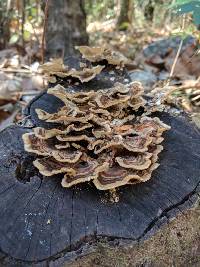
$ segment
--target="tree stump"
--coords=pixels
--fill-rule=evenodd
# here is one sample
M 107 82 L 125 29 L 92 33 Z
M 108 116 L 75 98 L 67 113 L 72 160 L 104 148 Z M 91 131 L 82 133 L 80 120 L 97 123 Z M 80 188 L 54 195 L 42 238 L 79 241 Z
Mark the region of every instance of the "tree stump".
M 170 229 L 167 233 L 165 223 L 171 230 L 169 222 L 173 217 L 178 216 L 180 225 L 184 226 L 183 220 L 179 218 L 180 214 L 192 207 L 198 198 L 200 177 L 200 131 L 184 117 L 173 117 L 168 114 L 164 113 L 158 116 L 173 128 L 165 134 L 164 149 L 160 156 L 160 167 L 155 171 L 150 181 L 132 186 L 124 186 L 119 189 L 120 202 L 116 203 L 108 202 L 107 192 L 99 191 L 93 186 L 89 184 L 84 184 L 67 189 L 61 187 L 59 175 L 49 178 L 41 176 L 32 164 L 34 156 L 24 151 L 22 139 L 22 134 L 31 130 L 21 126 L 11 126 L 0 133 L 0 247 L 0 266 L 151 266 L 144 264 L 152 263 L 156 266 L 168 266 L 172 262 L 179 263 L 180 253 L 175 259 L 170 249 L 161 251 L 162 239 L 157 232 L 160 228 L 165 238 L 165 247 L 169 246 L 168 237 L 173 242 Z M 52 113 L 62 106 L 62 102 L 55 97 L 44 92 L 34 99 L 26 109 L 26 114 L 34 126 L 49 126 L 38 119 L 35 112 L 35 108 L 41 108 Z M 197 236 L 197 232 L 193 231 L 191 241 Z M 154 259 L 156 252 L 161 254 L 159 259 Z M 98 90 L 98 80 L 92 81 Z M 163 262 L 165 252 L 170 257 Z M 118 80 L 125 78 L 118 73 Z M 193 217 L 188 215 L 188 223 Z M 191 221 L 195 227 L 196 220 Z M 110 81 L 105 82 L 105 88 Z M 187 230 L 183 235 L 188 236 Z M 184 251 L 190 251 L 186 247 Z

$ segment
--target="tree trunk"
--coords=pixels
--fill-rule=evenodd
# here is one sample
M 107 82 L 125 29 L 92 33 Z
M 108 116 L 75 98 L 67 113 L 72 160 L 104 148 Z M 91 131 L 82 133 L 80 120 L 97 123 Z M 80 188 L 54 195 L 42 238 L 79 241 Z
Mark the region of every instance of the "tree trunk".
M 131 0 L 120 0 L 120 13 L 118 18 L 117 25 L 120 28 L 124 24 L 131 23 L 132 15 Z M 127 24 L 126 27 L 124 28 L 127 28 Z
M 10 5 L 7 5 L 6 7 L 6 3 L 2 1 L 2 3 L 0 0 L 0 50 L 3 49 L 5 49 L 8 42 L 9 42 L 10 36 L 10 16 L 7 15 L 10 10 Z
M 129 266 L 133 267 L 152 266 L 157 267 L 180 266 L 195 267 L 199 266 L 200 210 L 188 211 L 191 208 L 199 207 L 200 185 L 200 178 L 199 174 L 200 166 L 199 154 L 200 148 L 200 131 L 185 117 L 174 117 L 165 112 L 155 114 L 165 123 L 171 125 L 171 130 L 165 134 L 164 149 L 159 158 L 160 167 L 154 173 L 150 181 L 132 186 L 123 186 L 117 190 L 120 198 L 118 203 L 111 203 L 108 199 L 108 193 L 103 190 L 98 190 L 88 183 L 68 188 L 60 187 L 61 178 L 58 174 L 51 178 L 42 176 L 33 165 L 34 155 L 24 151 L 24 146 L 21 135 L 30 131 L 29 127 L 43 127 L 49 130 L 52 125 L 45 121 L 38 118 L 36 110 L 43 109 L 50 114 L 60 110 L 64 103 L 53 95 L 42 92 L 29 103 L 24 112 L 25 116 L 21 126 L 11 126 L 0 132 L 0 267 L 56 267 L 63 266 L 67 267 Z M 124 83 L 131 80 L 125 69 L 121 70 L 109 65 L 104 68 L 99 76 L 88 82 L 76 84 L 67 82 L 63 84 L 67 90 L 74 92 L 103 89 L 113 87 L 116 82 Z M 66 62 L 69 67 L 78 67 L 80 61 L 70 57 Z M 176 216 L 177 219 L 170 223 Z M 187 209 L 187 214 L 183 215 Z
M 0 133 L 0 267 L 61 267 L 92 267 L 125 266 L 138 267 L 147 266 L 157 267 L 182 266 L 192 267 L 199 266 L 200 255 L 199 251 L 200 231 L 200 211 L 199 207 L 200 181 L 199 173 L 200 165 L 199 157 L 200 145 L 200 135 L 197 129 L 183 117 L 173 117 L 168 114 L 164 113 L 158 115 L 166 123 L 173 127 L 166 135 L 164 149 L 160 158 L 160 166 L 154 173 L 150 181 L 133 186 L 122 187 L 119 191 L 120 201 L 113 204 L 106 200 L 108 196 L 106 192 L 97 190 L 91 185 L 87 184 L 68 189 L 60 187 L 60 176 L 55 176 L 51 178 L 41 176 L 32 164 L 34 156 L 24 151 L 22 139 L 22 134 L 30 130 L 19 126 L 11 126 Z M 35 110 L 40 107 L 51 114 L 63 106 L 63 101 L 44 92 L 33 100 L 26 109 L 29 125 L 48 127 L 48 124 L 38 119 Z M 110 80 L 112 74 L 103 72 L 108 75 L 85 84 L 80 84 L 75 90 L 79 89 L 83 91 L 90 85 L 94 90 L 94 83 L 98 89 L 115 82 Z M 122 71 L 118 70 L 112 70 L 116 72 L 114 77 L 123 78 Z M 196 206 L 197 210 L 188 211 Z M 187 211 L 186 216 L 182 214 Z
M 48 57 L 62 57 L 71 55 L 75 53 L 74 45 L 86 45 L 88 42 L 88 36 L 86 32 L 86 16 L 84 8 L 84 0 L 51 0 L 50 2 L 49 0 L 48 19 L 46 37 L 46 48 Z
M 159 11 L 158 7 L 161 7 L 159 8 L 163 9 L 163 5 L 166 4 L 170 4 L 171 2 L 170 0 L 165 1 L 161 0 L 149 0 L 147 4 L 146 4 L 144 8 L 144 12 L 145 20 L 146 18 L 147 22 L 149 22 L 153 23 L 155 19 L 157 14 L 159 14 L 159 18 L 158 19 L 162 20 L 163 12 L 161 14 L 160 12 L 156 13 L 156 11 Z
M 153 22 L 154 14 L 154 7 L 155 3 L 151 0 L 150 0 L 146 6 L 145 7 L 144 11 L 144 15 L 147 21 Z

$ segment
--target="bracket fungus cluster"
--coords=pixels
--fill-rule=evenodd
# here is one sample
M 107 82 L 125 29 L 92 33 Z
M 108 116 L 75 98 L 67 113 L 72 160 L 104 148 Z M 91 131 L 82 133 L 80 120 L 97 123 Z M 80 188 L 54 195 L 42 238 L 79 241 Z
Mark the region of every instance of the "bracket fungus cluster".
M 92 181 L 98 190 L 104 190 L 113 189 L 126 184 L 133 184 L 148 181 L 151 177 L 152 171 L 158 167 L 158 155 L 162 150 L 163 132 L 171 128 L 156 117 L 153 118 L 137 111 L 146 104 L 143 96 L 143 89 L 138 82 L 133 82 L 128 84 L 116 83 L 110 88 L 95 91 L 95 90 L 72 92 L 70 87 L 64 87 L 59 84 L 53 87 L 48 89 L 47 93 L 58 98 L 63 101 L 63 106 L 55 113 L 49 113 L 41 109 L 35 109 L 39 119 L 55 126 L 47 128 L 39 127 L 34 128 L 32 132 L 23 135 L 24 146 L 26 151 L 36 154 L 37 158 L 33 163 L 42 175 L 47 176 L 52 176 L 58 174 L 62 174 L 62 186 L 67 188 L 79 183 Z M 80 47 L 79 49 L 87 60 L 97 63 L 105 58 L 109 64 L 116 65 L 121 65 L 122 61 L 118 59 L 110 53 L 101 49 L 84 47 Z M 56 68 L 48 65 L 47 71 L 49 75 L 61 73 L 72 76 L 73 74 L 63 66 L 60 69 L 61 61 Z M 95 65 L 100 69 L 101 65 Z
M 62 59 L 55 59 L 50 62 L 44 63 L 41 67 L 42 70 L 46 75 L 50 83 L 56 83 L 57 80 L 56 77 L 64 78 L 69 77 L 76 78 L 81 82 L 87 82 L 91 80 L 97 75 L 101 72 L 104 67 L 105 66 L 99 65 L 91 67 L 86 67 L 85 63 L 80 64 L 81 69 L 77 70 L 73 68 L 69 68 L 68 66 L 65 66 Z
M 116 51 L 111 51 L 111 50 L 104 47 L 95 47 L 81 46 L 77 46 L 76 49 L 78 49 L 82 55 L 83 58 L 90 61 L 91 62 L 99 62 L 104 61 L 106 60 L 108 64 L 114 65 L 120 67 L 124 66 L 127 62 L 128 64 L 128 59 L 125 57 L 120 53 Z

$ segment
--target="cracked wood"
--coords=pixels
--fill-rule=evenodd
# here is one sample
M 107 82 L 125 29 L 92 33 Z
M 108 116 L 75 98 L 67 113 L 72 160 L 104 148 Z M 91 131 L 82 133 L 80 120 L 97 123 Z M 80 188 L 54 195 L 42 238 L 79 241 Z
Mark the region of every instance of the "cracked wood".
M 160 119 L 172 126 L 172 130 L 167 133 L 164 145 L 165 149 L 161 154 L 160 161 L 161 165 L 155 172 L 152 179 L 148 183 L 119 188 L 120 202 L 112 204 L 107 200 L 106 193 L 96 190 L 93 186 L 85 184 L 72 189 L 65 189 L 60 186 L 60 179 L 58 175 L 51 179 L 42 177 L 32 165 L 32 158 L 23 149 L 21 135 L 30 130 L 15 126 L 10 127 L 0 133 L 0 162 L 1 166 L 0 185 L 0 231 L 1 235 L 0 246 L 3 255 L 2 260 L 9 257 L 16 261 L 20 261 L 28 264 L 40 262 L 45 266 L 46 262 L 60 257 L 66 254 L 70 260 L 71 253 L 84 247 L 88 241 L 92 241 L 91 246 L 101 238 L 108 238 L 112 240 L 127 240 L 131 242 L 142 240 L 159 227 L 159 222 L 173 211 L 173 216 L 185 207 L 191 206 L 193 197 L 199 192 L 200 172 L 200 146 L 199 131 L 184 118 L 174 118 L 166 114 L 162 114 Z M 43 94 L 34 105 L 47 107 L 46 103 L 47 97 Z M 25 176 L 26 180 L 21 179 L 19 173 L 22 168 L 21 174 Z M 27 174 L 30 174 L 29 180 Z

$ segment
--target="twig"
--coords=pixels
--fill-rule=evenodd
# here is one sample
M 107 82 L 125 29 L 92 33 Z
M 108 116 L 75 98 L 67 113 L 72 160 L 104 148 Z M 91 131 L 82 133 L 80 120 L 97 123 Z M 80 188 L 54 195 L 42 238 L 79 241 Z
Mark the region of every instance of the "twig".
M 174 72 L 178 59 L 180 55 L 183 44 L 183 40 L 182 38 L 178 48 L 176 55 L 176 56 L 172 65 L 168 81 L 167 82 L 166 86 L 168 86 L 172 77 L 173 77 Z M 185 27 L 185 15 L 183 15 L 181 30 L 183 31 Z
M 4 130 L 6 128 L 10 125 L 12 125 L 16 116 L 20 110 L 18 107 L 7 119 L 0 123 L 0 131 Z
M 30 70 L 24 69 L 19 69 L 5 68 L 1 68 L 0 71 L 7 73 L 18 73 L 30 75 L 37 74 L 41 75 L 41 73 L 37 71 L 34 71 L 34 72 Z
M 21 96 L 19 97 L 24 96 L 34 96 L 40 93 L 40 92 L 38 89 L 37 91 L 33 91 L 23 92 L 16 92 L 11 95 L 14 96 Z
M 25 48 L 25 44 L 24 35 L 24 31 L 25 17 L 25 4 L 26 6 L 25 0 L 23 0 L 22 3 L 22 21 L 21 28 L 22 42 L 22 46 L 24 50 Z
M 160 101 L 162 103 L 175 91 L 180 90 L 195 89 L 199 89 L 200 87 L 200 83 L 199 85 L 200 80 L 200 76 L 193 84 L 187 85 L 183 85 L 179 87 L 172 86 L 168 85 L 170 84 L 170 81 L 173 76 L 174 72 L 178 59 L 180 55 L 183 44 L 183 40 L 182 38 L 178 48 L 174 61 L 172 65 L 169 77 L 166 82 L 166 83 L 161 89 L 162 93 Z M 185 25 L 185 20 L 186 18 L 184 14 L 183 16 L 181 29 L 183 32 Z M 156 100 L 157 96 L 154 96 Z M 157 93 L 155 92 L 154 92 L 155 94 Z
M 185 85 L 178 87 L 168 87 L 170 88 L 168 92 L 166 93 L 165 98 L 166 98 L 174 92 L 177 91 L 191 89 L 196 89 L 194 90 L 199 89 L 200 89 L 200 84 L 196 83 L 198 84 L 194 84 L 190 86 L 188 85 L 183 86 Z
M 1 68 L 1 71 L 5 72 L 18 73 L 24 73 L 31 74 L 31 71 L 22 69 L 18 69 L 6 68 Z
M 32 21 L 30 21 L 31 26 L 33 30 L 34 35 L 39 45 L 40 41 L 36 32 L 35 27 Z
M 181 39 L 181 42 L 180 42 L 178 50 L 175 58 L 172 66 L 171 69 L 170 73 L 169 78 L 173 78 L 172 77 L 174 73 L 175 67 L 177 63 L 177 61 L 179 57 L 183 44 L 183 39 Z
M 41 54 L 42 60 L 42 64 L 44 64 L 44 60 L 45 48 L 45 36 L 47 25 L 48 10 L 49 0 L 46 0 L 46 2 L 44 14 L 44 22 L 43 27 L 42 42 L 42 56 Z

